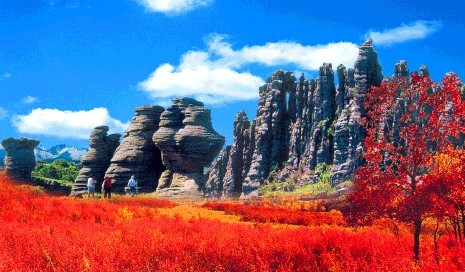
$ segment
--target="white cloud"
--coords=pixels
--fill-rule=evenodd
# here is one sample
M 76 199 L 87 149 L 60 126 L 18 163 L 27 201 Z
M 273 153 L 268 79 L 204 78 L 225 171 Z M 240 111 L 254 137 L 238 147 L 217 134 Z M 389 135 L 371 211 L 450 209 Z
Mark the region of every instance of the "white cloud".
M 28 96 L 22 99 L 21 101 L 26 104 L 32 104 L 40 101 L 39 100 L 37 97 L 33 97 L 29 95 Z
M 8 79 L 12 77 L 12 74 L 8 72 L 4 73 L 4 74 L 0 76 L 0 81 L 2 81 L 4 79 Z
M 0 120 L 1 120 L 5 119 L 8 115 L 8 112 L 4 109 L 0 107 Z
M 424 21 L 420 20 L 409 24 L 404 24 L 399 27 L 394 28 L 390 29 L 386 29 L 382 31 L 368 31 L 366 35 L 367 36 L 373 39 L 373 43 L 379 45 L 391 45 L 393 44 L 407 42 L 407 41 L 423 39 L 432 34 L 436 32 L 442 27 L 442 23 L 439 21 Z
M 234 51 L 231 44 L 225 41 L 225 36 L 219 35 L 213 35 L 208 42 L 209 50 L 212 54 L 219 56 L 218 64 L 235 68 L 254 63 L 272 66 L 291 64 L 296 66 L 300 69 L 317 71 L 324 62 L 336 65 L 341 63 L 347 66 L 353 66 L 358 54 L 358 45 L 348 42 L 341 42 L 318 45 L 303 45 L 299 43 L 290 41 L 283 41 L 262 45 L 246 46 L 239 50 Z
M 138 87 L 154 98 L 166 98 L 178 96 L 191 96 L 209 104 L 218 104 L 229 102 L 254 99 L 258 96 L 257 88 L 264 84 L 263 80 L 247 71 L 242 71 L 245 66 L 255 64 L 271 66 L 293 65 L 302 70 L 318 70 L 323 63 L 343 64 L 350 67 L 356 60 L 358 53 L 358 46 L 352 43 L 346 42 L 332 43 L 321 45 L 303 45 L 296 42 L 279 42 L 262 45 L 246 46 L 238 50 L 234 50 L 231 44 L 225 41 L 225 36 L 219 35 L 212 35 L 207 41 L 207 51 L 190 51 L 181 56 L 180 64 L 176 67 L 168 63 L 160 65 L 145 81 L 139 83 Z
M 129 126 L 129 122 L 125 123 L 111 117 L 107 109 L 105 108 L 97 108 L 87 111 L 73 111 L 53 109 L 45 109 L 37 108 L 27 115 L 20 115 L 12 117 L 12 124 L 20 133 L 35 134 L 51 136 L 55 136 L 63 138 L 88 139 L 93 128 L 103 125 L 107 125 L 110 129 L 110 133 L 122 133 Z
M 168 14 L 177 14 L 189 11 L 202 6 L 207 6 L 215 0 L 138 0 L 139 3 L 147 8 L 150 12 L 158 12 Z
M 240 73 L 230 69 L 224 68 L 214 68 L 205 64 L 193 67 L 176 68 L 169 64 L 163 64 L 152 73 L 148 79 L 143 82 L 139 83 L 139 87 L 149 93 L 152 98 L 168 98 L 176 96 L 191 96 L 206 103 L 215 104 L 240 100 L 249 100 L 257 97 L 256 89 L 264 83 L 261 78 L 254 76 L 249 73 Z

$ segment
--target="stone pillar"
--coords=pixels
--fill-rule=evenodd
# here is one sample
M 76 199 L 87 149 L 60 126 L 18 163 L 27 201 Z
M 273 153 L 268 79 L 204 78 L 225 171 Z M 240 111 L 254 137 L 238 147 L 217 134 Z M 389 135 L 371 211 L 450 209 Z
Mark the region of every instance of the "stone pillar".
M 106 135 L 109 129 L 108 126 L 101 126 L 94 128 L 90 136 L 89 150 L 80 162 L 84 166 L 80 171 L 73 185 L 71 192 L 71 196 L 78 196 L 87 192 L 87 180 L 91 174 L 97 182 L 96 189 L 101 188 L 101 184 L 106 171 L 110 164 L 110 161 L 115 151 L 119 144 L 120 134 Z
M 117 149 L 112 157 L 110 166 L 106 171 L 106 175 L 112 179 L 113 185 L 113 190 L 122 192 L 133 174 L 136 178 L 140 192 L 156 191 L 159 177 L 165 169 L 161 159 L 161 152 L 154 144 L 152 140 L 153 134 L 158 130 L 161 113 L 164 111 L 163 107 L 151 105 L 135 108 L 135 115 L 131 121 L 129 128 L 125 131 L 121 145 Z
M 25 138 L 13 139 L 15 138 L 9 138 L 2 141 L 1 143 L 4 148 L 6 152 L 6 156 L 4 161 L 6 174 L 14 179 L 26 181 L 31 181 L 31 173 L 34 168 L 36 164 L 34 152 L 34 148 L 38 146 L 40 142 L 36 140 L 32 140 Z
M 182 198 L 203 197 L 205 185 L 204 168 L 208 166 L 219 153 L 225 141 L 224 137 L 220 135 L 213 129 L 211 121 L 210 110 L 204 108 L 204 104 L 191 98 L 177 98 L 173 100 L 173 105 L 169 107 L 161 114 L 159 128 L 153 135 L 153 141 L 156 147 L 161 150 L 163 163 L 166 168 L 159 181 L 157 191 L 159 197 Z

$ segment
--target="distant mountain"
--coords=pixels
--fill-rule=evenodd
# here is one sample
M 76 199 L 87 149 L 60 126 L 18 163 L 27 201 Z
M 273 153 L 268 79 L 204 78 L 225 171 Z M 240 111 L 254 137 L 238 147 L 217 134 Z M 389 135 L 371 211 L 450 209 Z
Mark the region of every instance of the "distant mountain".
M 44 148 L 46 147 L 39 146 L 34 150 L 36 161 L 40 161 L 49 162 L 53 161 L 57 159 L 63 159 L 70 162 L 74 162 L 79 163 L 88 150 L 86 149 L 77 149 L 76 147 L 72 147 L 61 144 L 62 145 L 57 145 L 49 149 Z M 4 160 L 6 155 L 6 151 L 0 147 L 0 166 L 4 166 Z
M 37 147 L 34 152 L 35 152 L 36 161 L 42 161 L 49 162 L 53 161 L 57 159 L 63 159 L 67 161 L 79 163 L 88 150 L 86 149 L 77 149 L 76 147 L 72 147 L 61 144 L 62 145 L 57 145 L 49 149 L 47 149 L 41 146 Z

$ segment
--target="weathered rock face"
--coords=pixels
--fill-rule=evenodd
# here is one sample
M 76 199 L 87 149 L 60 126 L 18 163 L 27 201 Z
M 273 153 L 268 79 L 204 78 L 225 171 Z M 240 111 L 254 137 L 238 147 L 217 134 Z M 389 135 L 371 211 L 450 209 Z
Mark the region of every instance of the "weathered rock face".
M 87 189 L 87 180 L 91 174 L 98 181 L 97 188 L 100 186 L 106 171 L 110 164 L 112 156 L 119 144 L 120 134 L 116 134 L 106 135 L 109 129 L 108 126 L 98 126 L 91 132 L 90 139 L 89 150 L 83 158 L 81 162 L 83 167 L 80 171 L 78 176 L 76 179 L 72 188 L 71 195 L 76 196 L 86 193 Z
M 25 138 L 16 139 L 12 138 L 9 138 L 2 141 L 1 143 L 5 150 L 6 154 L 4 161 L 5 168 L 6 174 L 14 179 L 27 181 L 31 181 L 31 173 L 35 166 L 36 165 L 34 152 L 34 148 L 38 146 L 40 142 L 36 140 L 32 140 Z
M 307 167 L 313 169 L 320 164 L 332 164 L 333 135 L 332 130 L 333 121 L 334 121 L 337 108 L 336 97 L 336 90 L 334 82 L 334 75 L 331 64 L 324 64 L 320 67 L 319 76 L 316 83 L 316 88 L 313 97 L 314 110 L 313 115 L 312 125 L 309 129 L 313 132 L 310 138 L 307 138 L 307 142 L 306 149 L 304 153 L 304 158 L 301 167 Z
M 206 191 L 208 196 L 237 196 L 241 192 L 241 197 L 252 197 L 258 195 L 258 188 L 271 176 L 280 181 L 292 179 L 303 184 L 315 182 L 314 169 L 319 165 L 335 164 L 335 171 L 332 178 L 334 184 L 350 177 L 358 164 L 365 134 L 360 124 L 360 118 L 365 114 L 363 104 L 367 91 L 371 86 L 380 84 L 383 77 L 370 39 L 360 46 L 358 58 L 353 69 L 347 69 L 342 64 L 337 67 L 338 88 L 334 82 L 334 74 L 331 63 L 320 66 L 319 79 L 307 81 L 302 74 L 297 83 L 293 73 L 277 70 L 267 84 L 260 88 L 257 116 L 256 121 L 248 121 L 244 112 L 238 113 L 234 126 L 234 143 L 226 148 L 210 168 Z M 399 73 L 405 73 L 404 67 L 399 67 Z
M 136 177 L 138 183 L 139 191 L 154 191 L 157 187 L 159 178 L 161 174 L 165 169 L 161 159 L 161 152 L 154 144 L 152 140 L 152 136 L 158 129 L 161 114 L 165 109 L 159 106 L 147 105 L 135 109 L 135 114 L 128 129 L 125 131 L 121 145 L 117 148 L 111 160 L 111 163 L 105 174 L 113 180 L 113 190 L 118 191 L 123 191 L 132 175 Z
M 289 136 L 287 128 L 289 120 L 286 102 L 286 93 L 295 93 L 296 85 L 296 79 L 293 73 L 279 70 L 272 74 L 271 82 L 260 88 L 260 93 L 258 105 L 257 117 L 255 121 L 255 146 L 249 170 L 242 185 L 242 195 L 245 197 L 258 195 L 258 188 L 263 184 L 263 178 L 269 175 L 271 168 L 281 166 L 288 160 L 289 144 Z M 296 105 L 295 100 L 290 103 L 291 106 L 289 115 L 293 114 L 291 118 L 295 118 L 295 113 Z M 292 95 L 292 99 L 296 99 L 297 95 Z
M 190 98 L 178 98 L 173 100 L 173 105 L 169 107 L 161 114 L 159 128 L 153 135 L 153 141 L 156 147 L 161 150 L 163 164 L 166 168 L 159 180 L 157 190 L 160 196 L 166 195 L 172 197 L 194 197 L 203 196 L 203 192 L 205 184 L 203 169 L 208 166 L 218 154 L 224 144 L 225 138 L 214 131 L 211 121 L 210 110 L 205 109 L 203 103 Z
M 358 58 L 354 66 L 354 99 L 348 103 L 342 111 L 337 120 L 334 131 L 334 147 L 333 172 L 331 176 L 331 183 L 336 184 L 344 180 L 350 179 L 355 170 L 361 163 L 361 157 L 363 150 L 363 141 L 366 135 L 364 128 L 360 124 L 361 118 L 365 116 L 365 110 L 363 106 L 368 88 L 375 86 L 379 86 L 383 80 L 382 69 L 378 62 L 378 57 L 372 46 L 371 39 L 368 39 L 364 44 L 360 45 Z M 398 73 L 404 73 L 401 67 Z
M 242 184 L 243 184 L 250 167 L 255 147 L 255 121 L 250 122 L 244 111 L 240 111 L 236 116 L 234 124 L 234 144 L 225 148 L 211 166 L 206 185 L 206 190 L 207 196 L 215 197 L 228 196 L 240 196 L 242 192 Z

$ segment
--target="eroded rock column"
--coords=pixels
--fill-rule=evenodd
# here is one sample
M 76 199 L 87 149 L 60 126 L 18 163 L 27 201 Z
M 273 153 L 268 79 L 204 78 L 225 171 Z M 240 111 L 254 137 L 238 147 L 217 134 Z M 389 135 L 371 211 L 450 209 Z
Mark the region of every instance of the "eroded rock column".
M 135 108 L 135 115 L 131 121 L 129 128 L 125 131 L 121 145 L 116 150 L 111 160 L 111 164 L 105 174 L 112 179 L 114 191 L 123 191 L 132 175 L 134 175 L 138 183 L 139 191 L 144 192 L 154 191 L 157 187 L 159 178 L 161 174 L 165 169 L 161 159 L 161 152 L 155 145 L 152 140 L 153 134 L 158 130 L 161 114 L 164 110 L 163 107 L 151 105 Z
M 339 116 L 335 126 L 334 147 L 333 170 L 331 177 L 331 183 L 336 184 L 340 182 L 351 178 L 355 170 L 361 164 L 361 157 L 363 150 L 363 143 L 366 133 L 360 122 L 365 115 L 365 110 L 363 104 L 365 100 L 366 94 L 370 87 L 380 85 L 383 79 L 382 73 L 382 69 L 378 62 L 378 56 L 373 47 L 371 39 L 368 39 L 365 43 L 360 45 L 359 50 L 359 55 L 354 66 L 354 87 L 353 92 L 354 98 L 344 109 Z
M 203 197 L 205 186 L 204 167 L 208 166 L 219 153 L 225 141 L 224 137 L 220 135 L 213 129 L 211 121 L 210 110 L 204 108 L 203 103 L 190 98 L 177 98 L 173 100 L 173 105 L 169 107 L 161 114 L 159 128 L 153 135 L 153 143 L 161 150 L 163 163 L 166 168 L 159 181 L 157 191 L 159 196 L 163 196 L 175 198 Z
M 89 150 L 80 162 L 84 166 L 79 172 L 79 174 L 74 183 L 71 192 L 71 196 L 78 196 L 87 193 L 87 180 L 91 174 L 97 182 L 96 188 L 100 188 L 105 172 L 109 166 L 114 152 L 118 146 L 121 135 L 119 134 L 115 134 L 107 135 L 109 128 L 108 126 L 101 126 L 94 128 L 90 136 Z
M 36 164 L 34 152 L 34 148 L 38 146 L 40 142 L 36 140 L 33 140 L 25 138 L 13 139 L 15 138 L 9 138 L 2 141 L 1 143 L 4 148 L 6 152 L 6 156 L 4 161 L 6 174 L 14 179 L 26 181 L 31 181 L 31 173 L 34 168 Z

